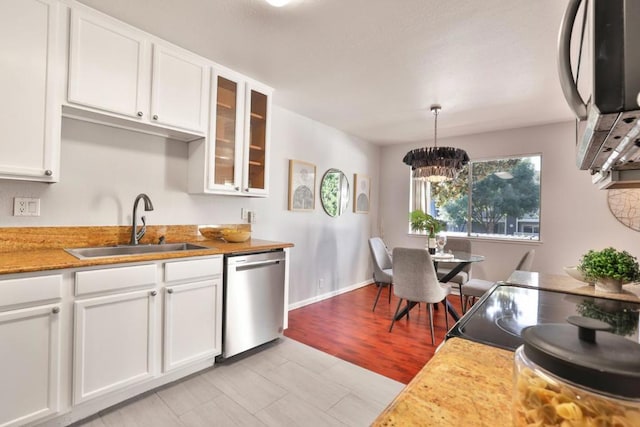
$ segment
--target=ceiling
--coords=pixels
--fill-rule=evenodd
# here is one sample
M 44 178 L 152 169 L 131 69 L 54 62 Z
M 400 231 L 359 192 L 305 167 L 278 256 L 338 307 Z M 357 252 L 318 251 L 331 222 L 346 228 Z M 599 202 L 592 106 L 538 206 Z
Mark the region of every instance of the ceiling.
M 263 0 L 80 0 L 81 2 L 272 86 L 275 90 L 274 104 L 377 144 L 415 142 L 433 138 L 433 116 L 429 108 L 434 102 L 443 105 L 438 124 L 438 136 L 452 136 L 571 120 L 572 115 L 562 95 L 556 71 L 556 42 L 559 24 L 568 0 L 296 0 L 282 8 L 271 7 Z

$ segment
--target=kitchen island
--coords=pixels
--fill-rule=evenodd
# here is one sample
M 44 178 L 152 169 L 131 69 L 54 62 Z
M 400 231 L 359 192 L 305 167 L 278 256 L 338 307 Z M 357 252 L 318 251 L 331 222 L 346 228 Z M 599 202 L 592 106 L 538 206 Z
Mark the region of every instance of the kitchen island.
M 451 338 L 445 342 L 433 357 L 375 421 L 372 426 L 402 426 L 406 425 L 443 426 L 488 426 L 495 427 L 512 425 L 511 403 L 512 397 L 513 352 L 459 338 Z M 631 284 L 623 286 L 623 293 L 615 294 L 598 291 L 593 287 L 566 276 L 533 272 L 515 271 L 506 282 L 506 284 L 588 296 L 640 303 L 640 285 Z
M 477 426 L 496 427 L 512 425 L 511 402 L 513 353 L 460 338 L 452 338 L 445 342 L 435 355 L 375 421 L 372 426 L 461 426 L 470 427 Z

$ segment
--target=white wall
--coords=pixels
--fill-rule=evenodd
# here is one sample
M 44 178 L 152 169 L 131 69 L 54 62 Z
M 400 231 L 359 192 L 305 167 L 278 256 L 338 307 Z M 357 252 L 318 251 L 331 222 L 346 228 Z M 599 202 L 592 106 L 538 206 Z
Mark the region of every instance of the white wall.
M 379 148 L 324 125 L 275 106 L 273 110 L 270 195 L 267 199 L 187 194 L 187 171 L 188 147 L 185 143 L 119 129 L 67 119 L 63 121 L 60 183 L 50 184 L 0 180 L 0 226 L 130 225 L 133 201 L 138 193 L 144 192 L 150 195 L 155 211 L 145 213 L 148 224 L 206 224 L 239 223 L 241 207 L 256 210 L 257 223 L 253 225 L 254 238 L 291 242 L 295 244 L 292 253 L 290 303 L 296 303 L 371 280 L 367 239 L 377 217 Z M 351 202 L 346 213 L 337 218 L 327 217 L 316 197 L 316 210 L 310 213 L 287 211 L 288 162 L 290 158 L 317 164 L 317 190 L 322 173 L 330 167 L 342 169 L 352 186 L 354 173 L 363 173 L 372 176 L 372 212 L 367 215 L 353 213 Z M 41 198 L 41 217 L 12 217 L 12 199 L 16 196 Z M 324 279 L 323 289 L 318 289 L 318 279 Z
M 542 153 L 541 188 L 541 242 L 532 244 L 489 241 L 477 239 L 472 242 L 473 252 L 487 256 L 485 261 L 473 267 L 473 276 L 493 280 L 506 279 L 524 252 L 531 248 L 537 250 L 532 270 L 542 272 L 563 274 L 562 267 L 576 264 L 581 256 L 589 249 L 599 249 L 610 246 L 626 250 L 636 256 L 640 256 L 640 234 L 624 226 L 610 213 L 607 202 L 607 192 L 591 184 L 591 178 L 588 172 L 578 170 L 575 164 L 575 138 L 573 122 L 440 139 L 438 145 L 448 145 L 465 149 L 473 160 L 503 156 Z M 424 245 L 424 237 L 408 236 L 407 223 L 409 207 L 409 168 L 401 161 L 407 151 L 420 145 L 408 145 L 383 147 L 381 155 L 381 231 L 389 247 L 400 246 L 416 247 Z M 432 145 L 432 141 L 427 141 L 424 145 Z
M 208 224 L 240 222 L 240 208 L 249 208 L 257 211 L 257 223 L 253 226 L 255 238 L 293 242 L 290 301 L 294 306 L 369 281 L 371 272 L 367 240 L 370 235 L 382 235 L 390 246 L 423 246 L 423 237 L 408 236 L 406 226 L 409 203 L 408 167 L 401 160 L 406 152 L 418 144 L 378 147 L 276 106 L 273 113 L 270 195 L 267 199 L 223 196 L 190 195 L 186 192 L 188 144 L 123 130 L 71 120 L 64 120 L 61 159 L 61 182 L 54 184 L 0 181 L 0 226 L 119 225 L 130 225 L 133 200 L 140 191 L 150 195 L 156 211 L 146 213 L 148 224 Z M 640 256 L 640 235 L 619 223 L 609 212 L 606 199 L 607 193 L 591 185 L 589 173 L 576 169 L 573 123 L 557 124 L 443 139 L 439 143 L 463 148 L 475 159 L 535 153 L 542 153 L 542 188 L 541 243 L 530 244 L 473 240 L 474 252 L 485 255 L 486 261 L 473 267 L 474 276 L 495 280 L 506 278 L 522 254 L 531 247 L 537 249 L 534 270 L 562 274 L 562 266 L 575 264 L 585 251 L 612 245 Z M 346 213 L 337 218 L 327 217 L 316 197 L 316 209 L 312 213 L 287 211 L 288 160 L 293 158 L 317 165 L 317 190 L 322 173 L 332 166 L 343 170 L 353 185 L 353 173 L 369 174 L 372 179 L 372 212 L 366 215 L 352 213 L 352 202 Z M 12 201 L 15 196 L 41 197 L 41 217 L 12 217 Z M 317 289 L 320 278 L 324 281 L 323 289 Z

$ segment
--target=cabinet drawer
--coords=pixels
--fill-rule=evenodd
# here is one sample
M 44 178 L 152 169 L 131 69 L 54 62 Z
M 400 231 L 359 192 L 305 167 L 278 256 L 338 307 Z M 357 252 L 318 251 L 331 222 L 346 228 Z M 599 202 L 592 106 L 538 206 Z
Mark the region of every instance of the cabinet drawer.
M 94 293 L 146 286 L 150 287 L 155 285 L 157 268 L 155 264 L 150 265 L 145 265 L 86 271 L 76 272 L 75 295 L 77 296 Z
M 222 256 L 218 256 L 213 258 L 197 259 L 184 261 L 168 262 L 165 265 L 165 281 L 170 282 L 187 280 L 214 276 L 222 273 Z
M 27 277 L 15 279 L 0 280 L 0 307 L 2 307 L 61 298 L 62 282 L 62 275 L 52 275 L 50 276 Z

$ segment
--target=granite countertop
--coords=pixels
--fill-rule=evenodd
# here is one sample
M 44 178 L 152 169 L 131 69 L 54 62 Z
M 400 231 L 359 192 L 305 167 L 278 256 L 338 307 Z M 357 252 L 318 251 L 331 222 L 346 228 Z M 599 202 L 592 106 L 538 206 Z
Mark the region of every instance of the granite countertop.
M 513 353 L 460 338 L 450 338 L 433 357 L 374 422 L 372 426 L 459 426 L 472 427 L 477 426 L 496 427 L 512 425 L 511 403 L 512 397 Z
M 595 286 L 581 282 L 567 275 L 561 275 L 515 270 L 505 282 L 505 283 L 522 287 L 537 288 L 554 291 L 557 291 L 586 296 L 634 302 L 640 302 L 640 284 L 634 283 L 623 285 L 623 293 L 618 293 L 604 292 L 595 288 Z
M 190 257 L 270 250 L 294 246 L 291 243 L 252 239 L 242 243 L 228 243 L 222 240 L 208 240 L 197 232 L 197 226 L 164 226 L 148 227 L 147 234 L 140 244 L 147 244 L 158 241 L 159 236 L 166 236 L 166 243 L 180 242 L 193 243 L 208 248 L 188 251 L 119 256 L 115 257 L 86 259 L 81 260 L 66 252 L 63 248 L 106 246 L 126 244 L 130 227 L 43 227 L 21 228 L 0 228 L 0 274 L 22 273 L 132 262 L 138 262 Z
M 372 426 L 459 426 L 472 427 L 477 426 L 496 427 L 512 425 L 511 403 L 512 399 L 513 352 L 458 338 L 451 338 L 444 343 L 432 358 L 375 421 Z M 626 301 L 640 302 L 640 285 L 636 284 L 625 285 L 622 293 L 612 293 L 602 292 L 586 284 L 568 276 L 533 272 L 515 271 L 506 282 L 513 285 Z

